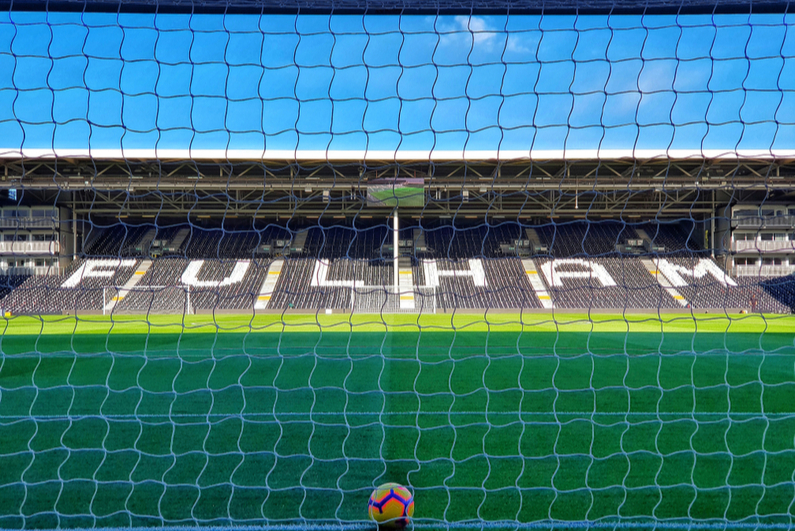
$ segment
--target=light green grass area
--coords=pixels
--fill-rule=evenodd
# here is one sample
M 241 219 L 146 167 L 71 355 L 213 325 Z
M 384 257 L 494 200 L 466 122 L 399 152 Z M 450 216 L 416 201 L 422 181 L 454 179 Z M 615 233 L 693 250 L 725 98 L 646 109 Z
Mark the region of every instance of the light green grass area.
M 269 523 L 360 522 L 366 519 L 366 501 L 373 486 L 390 480 L 410 485 L 415 493 L 417 523 L 432 526 L 477 521 L 547 524 L 594 522 L 706 524 L 732 522 L 790 525 L 795 519 L 795 322 L 791 317 L 757 316 L 726 317 L 679 315 L 460 314 L 428 316 L 331 315 L 187 316 L 164 316 L 10 318 L 0 344 L 0 528 L 191 525 L 259 525 Z
M 435 314 L 320 314 L 304 313 L 264 314 L 135 315 L 23 316 L 6 317 L 0 324 L 3 328 L 3 335 L 144 334 L 200 333 L 289 332 L 331 331 L 336 332 L 408 332 L 421 330 L 483 332 L 491 331 L 512 332 L 667 332 L 690 333 L 703 332 L 716 333 L 795 333 L 795 315 L 761 314 L 732 315 L 677 313 L 629 313 L 623 314 L 554 312 L 544 313 L 504 313 L 500 312 Z

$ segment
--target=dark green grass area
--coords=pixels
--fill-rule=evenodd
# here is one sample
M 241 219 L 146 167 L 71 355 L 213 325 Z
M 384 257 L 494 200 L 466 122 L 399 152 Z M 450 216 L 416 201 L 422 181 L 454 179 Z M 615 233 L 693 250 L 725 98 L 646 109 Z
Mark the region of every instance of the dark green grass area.
M 1 528 L 256 524 L 313 520 L 365 521 L 367 499 L 373 486 L 390 480 L 410 485 L 415 493 L 418 524 L 480 520 L 518 522 L 583 521 L 720 521 L 789 524 L 795 519 L 795 348 L 792 333 L 506 332 L 415 331 L 151 334 L 5 335 L 0 375 L 0 522 Z

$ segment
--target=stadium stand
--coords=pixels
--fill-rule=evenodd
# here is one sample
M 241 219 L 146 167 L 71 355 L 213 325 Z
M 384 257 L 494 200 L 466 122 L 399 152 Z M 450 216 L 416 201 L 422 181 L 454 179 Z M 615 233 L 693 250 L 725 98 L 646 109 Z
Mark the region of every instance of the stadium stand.
M 692 222 L 676 223 L 671 223 L 662 222 L 651 224 L 642 224 L 638 228 L 644 231 L 651 239 L 654 244 L 665 249 L 658 254 L 664 255 L 699 256 L 708 256 L 710 252 L 694 241 L 693 235 L 695 230 Z
M 783 277 L 760 278 L 759 283 L 766 291 L 770 296 L 774 298 L 791 312 L 795 312 L 795 274 Z
M 25 282 L 29 278 L 29 275 L 9 275 L 0 277 L 0 301 Z
M 84 259 L 78 259 L 67 270 L 65 275 L 30 277 L 21 285 L 12 291 L 3 301 L 4 309 L 14 314 L 57 314 L 67 312 L 90 311 L 101 311 L 105 303 L 106 287 L 121 285 L 132 275 L 140 261 L 133 259 L 108 258 L 90 262 L 100 266 L 102 270 L 108 272 L 109 276 L 95 277 L 83 277 L 88 261 Z M 67 284 L 71 279 L 75 279 L 74 285 Z
M 591 223 L 573 222 L 568 223 L 544 225 L 536 228 L 537 233 L 543 242 L 547 244 L 550 254 L 556 258 L 589 257 L 597 257 L 616 253 L 616 244 L 625 243 L 627 239 L 638 238 L 631 226 L 613 222 Z
M 117 258 L 131 256 L 136 254 L 135 247 L 143 239 L 145 234 L 153 227 L 149 225 L 139 226 L 125 225 L 120 226 L 110 225 L 106 228 L 102 229 L 96 228 L 93 230 L 101 230 L 101 232 L 92 243 L 91 246 L 84 251 L 83 257 L 98 258 Z
M 721 308 L 731 309 L 748 308 L 761 311 L 780 313 L 789 313 L 790 309 L 775 298 L 765 289 L 764 278 L 754 277 L 740 277 L 729 282 L 721 282 L 712 275 L 694 276 L 685 279 L 685 284 L 677 288 L 694 308 L 714 309 Z M 697 266 L 699 259 L 694 257 L 668 257 L 669 262 L 692 271 Z
M 541 270 L 546 272 L 544 276 L 556 307 L 572 309 L 675 308 L 674 302 L 645 269 L 639 259 L 635 257 L 620 258 L 616 257 L 584 259 L 577 258 L 549 259 L 539 261 Z M 596 264 L 610 275 L 603 280 L 599 275 L 593 274 L 587 264 Z M 554 273 L 551 267 L 554 263 Z M 557 277 L 551 280 L 550 276 Z
M 414 227 L 402 230 L 399 235 L 409 242 L 421 233 L 424 247 L 420 250 L 401 248 L 401 269 L 410 279 L 410 289 L 394 289 L 394 258 L 391 247 L 391 230 L 385 225 L 353 228 L 346 226 L 300 228 L 292 230 L 273 225 L 257 230 L 145 225 L 106 229 L 95 236 L 79 258 L 61 275 L 6 280 L 3 308 L 15 314 L 91 311 L 125 313 L 177 313 L 202 311 L 301 310 L 355 311 L 364 313 L 506 309 L 577 309 L 743 310 L 789 313 L 793 308 L 790 283 L 767 277 L 728 278 L 717 263 L 693 240 L 693 225 L 645 222 L 634 226 L 614 221 L 590 222 L 575 221 L 534 225 L 534 235 L 547 252 L 530 257 L 504 256 L 499 244 L 521 237 L 526 227 L 513 223 L 467 227 L 435 224 L 416 232 Z M 281 255 L 281 251 L 262 254 L 261 249 L 277 239 L 289 240 L 305 233 L 302 252 Z M 638 241 L 639 234 L 650 240 L 661 252 L 618 252 L 629 241 Z M 267 283 L 269 269 L 278 261 L 271 284 Z M 536 274 L 540 280 L 534 286 L 527 275 Z M 401 305 L 401 295 L 414 301 Z

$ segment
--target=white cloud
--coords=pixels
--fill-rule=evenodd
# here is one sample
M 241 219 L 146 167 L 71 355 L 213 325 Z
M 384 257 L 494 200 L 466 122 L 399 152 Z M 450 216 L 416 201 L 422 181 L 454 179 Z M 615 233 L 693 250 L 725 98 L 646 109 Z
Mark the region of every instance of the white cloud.
M 676 61 L 647 61 L 640 72 L 637 81 L 638 87 L 642 93 L 661 91 L 671 91 L 676 73 Z
M 537 45 L 537 39 L 523 35 L 509 33 L 507 36 L 507 43 L 506 50 L 510 52 L 519 53 L 526 53 L 535 52 Z
M 486 20 L 480 17 L 457 16 L 453 18 L 453 24 L 447 25 L 443 25 L 438 28 L 441 33 L 440 42 L 443 46 L 464 46 L 468 47 L 481 46 L 487 49 L 493 48 L 497 39 L 497 31 L 489 26 Z
M 470 32 L 475 43 L 491 46 L 496 38 L 495 32 L 491 29 L 483 18 L 477 17 L 456 16 L 455 20 L 463 30 Z
M 504 50 L 516 54 L 535 54 L 538 44 L 538 35 L 526 32 L 516 32 L 507 31 L 502 27 L 494 27 L 488 19 L 483 17 L 455 16 L 437 25 L 437 30 L 441 33 L 440 42 L 442 46 L 462 48 L 466 50 L 476 49 L 490 53 L 500 53 Z

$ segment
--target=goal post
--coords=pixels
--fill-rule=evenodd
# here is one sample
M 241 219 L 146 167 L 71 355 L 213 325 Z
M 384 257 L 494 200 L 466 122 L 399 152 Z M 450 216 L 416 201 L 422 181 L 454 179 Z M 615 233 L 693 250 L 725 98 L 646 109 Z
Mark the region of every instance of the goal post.
M 187 314 L 195 314 L 195 309 L 191 301 L 192 286 L 188 285 L 153 285 L 141 286 L 137 285 L 132 287 L 118 286 L 102 286 L 103 298 L 102 315 L 106 315 L 124 308 L 121 304 L 127 297 L 138 295 L 149 295 L 152 303 L 156 298 L 160 300 L 164 299 L 170 303 L 167 308 L 145 308 L 149 310 L 160 311 L 167 313 L 174 311 Z M 172 308 L 175 298 L 179 298 L 178 309 Z

